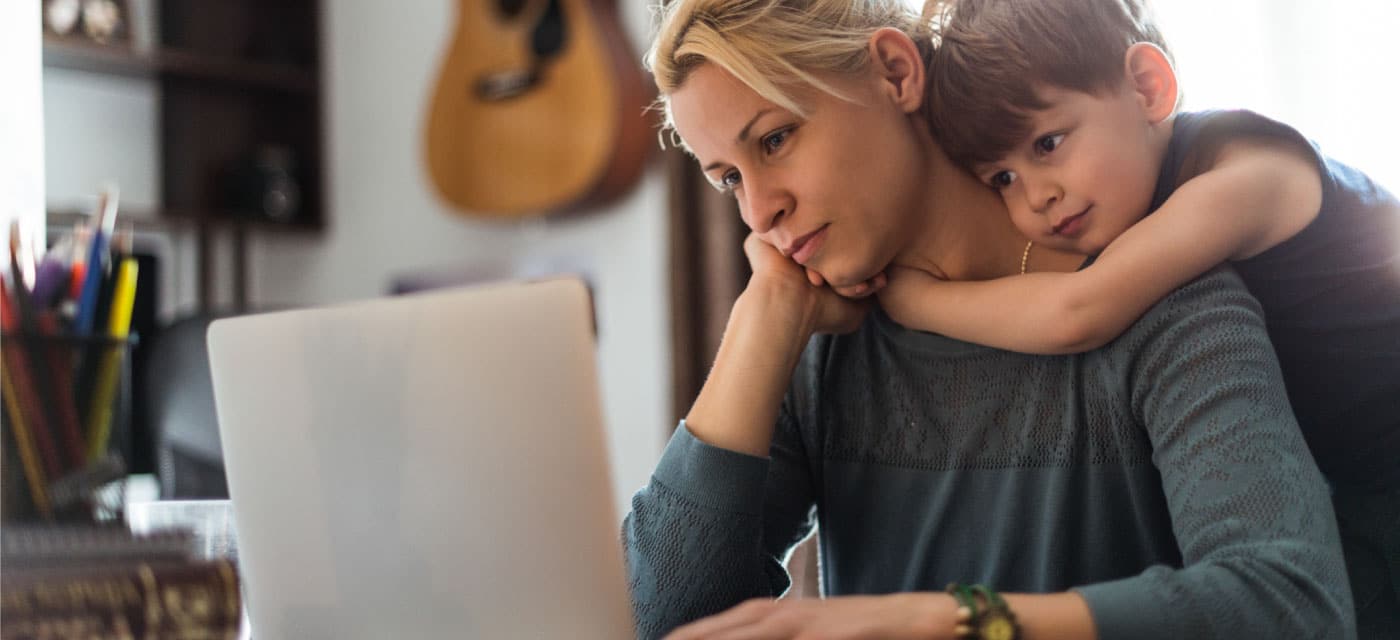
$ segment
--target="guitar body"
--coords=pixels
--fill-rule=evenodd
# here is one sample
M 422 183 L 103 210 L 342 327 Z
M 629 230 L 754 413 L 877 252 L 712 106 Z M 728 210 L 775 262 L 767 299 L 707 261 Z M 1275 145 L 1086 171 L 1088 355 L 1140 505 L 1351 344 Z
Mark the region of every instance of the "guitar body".
M 603 202 L 628 190 L 640 175 L 653 136 L 651 119 L 643 112 L 651 98 L 637 57 L 629 49 L 612 0 L 459 0 L 457 25 L 447 57 L 440 70 L 425 131 L 426 160 L 432 181 L 442 197 L 466 214 L 506 218 L 577 209 Z

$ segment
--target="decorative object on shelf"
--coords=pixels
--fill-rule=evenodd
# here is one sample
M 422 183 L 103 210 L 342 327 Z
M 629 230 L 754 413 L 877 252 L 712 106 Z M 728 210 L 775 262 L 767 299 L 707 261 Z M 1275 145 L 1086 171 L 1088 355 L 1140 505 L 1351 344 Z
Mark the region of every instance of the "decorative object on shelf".
M 294 153 L 285 145 L 268 144 L 259 146 L 232 170 L 230 197 L 238 210 L 253 218 L 280 223 L 296 222 L 300 212 L 301 192 L 296 175 L 296 165 Z
M 465 214 L 509 218 L 580 208 L 609 200 L 629 190 L 640 174 L 653 139 L 651 121 L 644 111 L 651 97 L 636 57 L 627 45 L 613 0 L 459 0 L 455 33 L 440 70 L 424 131 L 427 170 L 440 195 Z
M 123 5 L 116 0 L 83 0 L 82 17 L 84 32 L 90 39 L 101 44 L 105 44 L 114 41 L 126 40 L 129 32 L 127 18 L 128 13 Z
M 44 23 L 45 28 L 56 35 L 67 35 L 71 33 L 79 26 L 82 9 L 82 0 L 45 0 L 43 5 Z
M 130 8 L 127 0 L 43 0 L 43 23 L 45 30 L 55 35 L 77 39 L 86 39 L 101 45 L 130 45 Z

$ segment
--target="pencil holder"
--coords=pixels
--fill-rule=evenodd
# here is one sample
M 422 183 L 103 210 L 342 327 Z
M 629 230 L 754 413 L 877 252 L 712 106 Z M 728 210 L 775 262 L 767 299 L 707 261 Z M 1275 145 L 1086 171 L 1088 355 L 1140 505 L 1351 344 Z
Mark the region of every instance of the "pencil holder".
M 6 523 L 29 522 L 96 522 L 121 521 L 127 461 L 130 455 L 131 351 L 137 338 L 12 333 L 0 335 L 0 394 L 3 398 L 3 464 L 0 468 L 0 515 Z

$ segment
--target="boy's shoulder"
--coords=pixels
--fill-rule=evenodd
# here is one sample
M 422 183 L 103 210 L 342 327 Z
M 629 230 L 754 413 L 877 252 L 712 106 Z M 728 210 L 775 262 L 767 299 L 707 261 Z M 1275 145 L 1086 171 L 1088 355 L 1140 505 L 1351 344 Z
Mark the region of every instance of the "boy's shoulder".
M 1326 161 L 1312 141 L 1292 126 L 1255 112 L 1244 109 L 1182 111 L 1174 115 L 1170 139 L 1163 153 L 1160 173 L 1149 211 L 1155 211 L 1185 182 L 1209 169 L 1221 152 L 1233 144 L 1263 141 L 1287 144 L 1302 151 L 1323 175 L 1327 172 Z

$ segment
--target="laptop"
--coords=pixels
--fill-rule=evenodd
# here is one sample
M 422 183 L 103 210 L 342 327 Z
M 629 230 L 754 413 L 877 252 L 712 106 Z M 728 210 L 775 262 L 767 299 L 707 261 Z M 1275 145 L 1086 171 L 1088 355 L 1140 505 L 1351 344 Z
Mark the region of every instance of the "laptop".
M 611 488 L 595 360 L 591 303 L 584 283 L 572 278 L 534 283 L 511 283 L 216 321 L 207 334 L 215 400 L 233 508 L 239 563 L 254 639 L 500 638 L 624 638 L 634 634 Z

